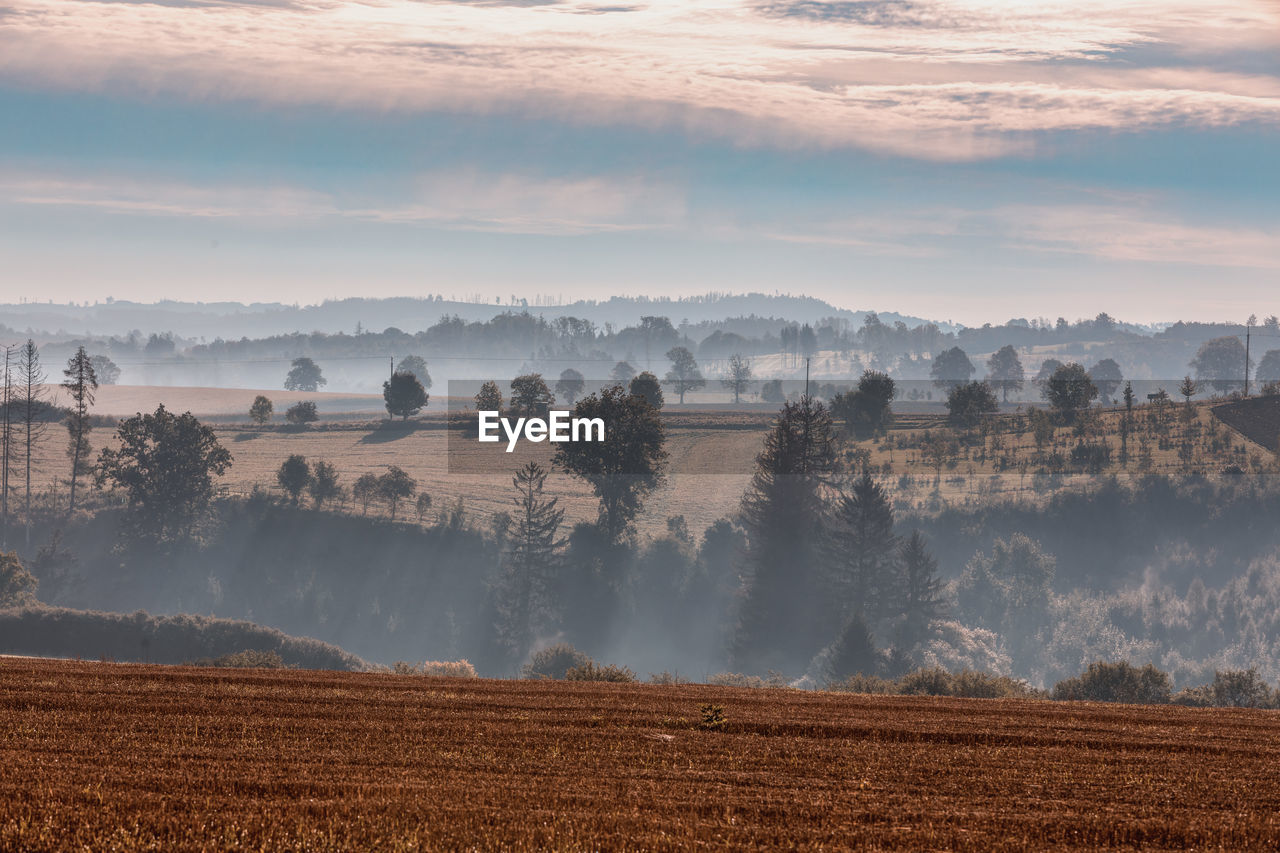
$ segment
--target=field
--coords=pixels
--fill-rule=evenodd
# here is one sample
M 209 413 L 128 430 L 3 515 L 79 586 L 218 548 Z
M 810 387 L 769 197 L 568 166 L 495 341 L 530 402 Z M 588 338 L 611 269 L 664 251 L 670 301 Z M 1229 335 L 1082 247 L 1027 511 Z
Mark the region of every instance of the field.
M 1027 701 L 883 697 L 690 685 L 666 686 L 436 679 L 419 676 L 259 670 L 235 671 L 0 658 L 0 848 L 25 850 L 256 849 L 299 850 L 792 848 L 796 849 L 1001 850 L 1084 848 L 1262 850 L 1280 846 L 1280 715 L 1264 711 L 1113 706 Z M 720 704 L 728 724 L 721 732 L 699 729 L 700 707 Z
M 1134 416 L 1127 462 L 1121 462 L 1120 409 L 1096 410 L 1078 426 L 1059 426 L 1039 447 L 1028 419 L 1021 412 L 1007 412 L 989 421 L 989 429 L 956 432 L 937 414 L 901 412 L 886 438 L 848 443 L 844 448 L 849 469 L 869 463 L 890 489 L 900 507 L 929 512 L 946 505 L 997 501 L 1040 502 L 1059 490 L 1090 488 L 1100 476 L 1115 476 L 1124 483 L 1150 473 L 1179 475 L 1196 472 L 1213 479 L 1229 473 L 1273 471 L 1276 456 L 1220 423 L 1209 403 L 1197 403 L 1188 410 L 1179 402 L 1162 408 L 1139 406 Z M 274 472 L 291 453 L 333 462 L 347 487 L 365 472 L 381 473 L 392 464 L 403 467 L 434 500 L 427 522 L 461 498 L 469 516 L 480 523 L 511 507 L 510 473 L 527 458 L 536 458 L 549 467 L 550 445 L 523 445 L 527 452 L 497 453 L 498 464 L 478 465 L 469 453 L 449 459 L 442 413 L 429 414 L 413 430 L 376 420 L 377 397 L 270 393 L 280 409 L 293 398 L 314 398 L 336 417 L 306 431 L 252 429 L 241 415 L 257 391 L 215 389 L 104 387 L 98 411 L 116 414 L 151 408 L 161 400 L 177 411 L 188 409 L 211 419 L 221 441 L 234 455 L 233 467 L 219 483 L 227 493 L 245 495 L 260 487 L 277 492 Z M 637 525 L 642 534 L 662 533 L 670 516 L 683 515 L 694 532 L 737 511 L 774 411 L 754 405 L 740 410 L 670 406 L 664 410 L 670 456 L 667 481 L 647 499 Z M 51 428 L 36 458 L 33 487 L 53 501 L 66 487 L 65 431 Z M 559 498 L 568 523 L 595 519 L 596 501 L 582 481 L 554 472 L 546 489 Z M 1104 447 L 1110 459 L 1090 470 L 1072 461 L 1072 453 L 1080 443 Z M 91 436 L 96 448 L 110 442 L 111 431 L 102 427 Z M 364 511 L 348 499 L 345 512 Z M 384 515 L 387 508 L 375 505 L 367 511 Z

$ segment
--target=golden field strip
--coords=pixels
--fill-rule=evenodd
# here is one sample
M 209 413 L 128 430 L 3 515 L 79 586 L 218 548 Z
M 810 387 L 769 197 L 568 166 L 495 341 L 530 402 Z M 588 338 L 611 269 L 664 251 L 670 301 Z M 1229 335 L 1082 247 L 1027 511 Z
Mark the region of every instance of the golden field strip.
M 855 695 L 775 689 L 447 679 L 383 674 L 207 669 L 0 658 L 0 850 L 520 850 L 809 849 L 960 850 L 1143 849 L 1274 850 L 1280 843 L 1280 714 L 1268 711 Z M 700 707 L 719 704 L 729 723 L 720 732 L 699 729 Z
M 476 473 L 450 471 L 442 413 L 428 414 L 418 430 L 374 419 L 381 397 L 267 392 L 277 403 L 276 427 L 263 430 L 225 420 L 241 412 L 258 392 L 242 390 L 112 386 L 102 388 L 96 411 L 120 415 L 164 402 L 176 411 L 191 409 L 196 415 L 217 418 L 211 423 L 234 459 L 231 469 L 218 483 L 229 494 L 247 495 L 257 487 L 279 494 L 274 472 L 291 453 L 333 462 L 347 488 L 364 472 L 383 473 L 388 465 L 402 466 L 434 500 L 429 521 L 460 498 L 471 518 L 483 523 L 495 513 L 512 509 L 510 475 L 505 469 Z M 924 432 L 946 426 L 942 415 L 902 414 L 886 439 L 850 443 L 846 448 L 863 450 L 893 495 L 917 507 L 996 500 L 1042 501 L 1054 490 L 1089 487 L 1095 476 L 1065 472 L 1049 486 L 1037 488 L 1034 440 L 1030 431 L 987 437 L 984 454 L 975 446 L 962 447 L 962 456 L 938 473 L 916 445 Z M 673 404 L 664 409 L 670 455 L 667 481 L 646 500 L 637 526 L 642 534 L 665 533 L 667 517 L 681 514 L 695 531 L 737 511 L 773 413 L 755 406 L 745 410 L 683 408 Z M 1231 464 L 1245 470 L 1275 469 L 1275 456 L 1214 420 L 1209 403 L 1197 403 L 1194 420 L 1202 440 L 1212 426 L 1218 430 L 1222 447 L 1197 466 L 1213 478 Z M 1173 440 L 1163 447 L 1150 440 L 1150 467 L 1141 467 L 1137 437 L 1132 443 L 1129 465 L 1112 464 L 1102 473 L 1125 482 L 1151 472 L 1176 474 L 1187 469 L 1178 452 L 1177 432 L 1186 429 L 1179 402 L 1170 411 Z M 66 492 L 66 430 L 51 423 L 36 455 L 33 482 L 38 493 Z M 557 471 L 547 480 L 548 493 L 559 498 L 568 523 L 595 520 L 597 503 L 586 484 Z M 285 403 L 300 398 L 318 399 L 323 420 L 315 428 L 297 431 L 280 428 Z M 509 463 L 511 473 L 526 459 L 537 458 L 549 467 L 552 446 L 523 443 L 514 455 L 489 454 Z M 323 418 L 328 395 L 343 402 L 348 417 L 359 408 L 369 420 L 326 424 Z M 1109 409 L 1098 415 L 1097 429 L 1118 455 L 1119 410 Z M 1065 454 L 1078 438 L 1069 427 L 1058 427 L 1053 442 Z M 112 441 L 112 430 L 101 426 L 90 435 L 95 451 Z M 996 466 L 1001 453 L 1030 463 L 1023 469 Z M 361 508 L 348 499 L 342 509 L 359 514 Z M 374 505 L 369 514 L 386 515 L 385 508 Z M 412 517 L 412 509 L 401 507 L 401 518 Z M 904 473 L 912 480 L 906 488 L 899 483 Z

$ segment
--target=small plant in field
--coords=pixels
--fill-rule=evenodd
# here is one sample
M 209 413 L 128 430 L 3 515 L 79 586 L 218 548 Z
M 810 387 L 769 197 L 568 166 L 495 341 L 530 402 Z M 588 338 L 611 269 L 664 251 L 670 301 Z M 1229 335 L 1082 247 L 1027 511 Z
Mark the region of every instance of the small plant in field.
M 722 731 L 727 725 L 728 721 L 724 714 L 723 707 L 719 705 L 711 704 L 705 704 L 700 707 L 701 718 L 699 724 L 699 728 L 708 731 Z

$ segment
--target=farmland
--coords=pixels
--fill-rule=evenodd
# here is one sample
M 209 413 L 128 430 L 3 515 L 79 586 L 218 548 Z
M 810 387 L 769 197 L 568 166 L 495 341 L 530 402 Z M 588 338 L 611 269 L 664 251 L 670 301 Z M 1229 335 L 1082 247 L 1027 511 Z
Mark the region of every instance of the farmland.
M 436 679 L 419 676 L 254 670 L 238 671 L 9 659 L 0 661 L 0 848 L 36 850 L 135 849 L 641 849 L 757 847 L 995 850 L 1063 848 L 1273 849 L 1280 841 L 1280 785 L 1272 769 L 1280 755 L 1280 718 L 1272 712 L 879 696 L 714 687 Z M 721 705 L 729 722 L 722 732 L 699 729 L 700 707 Z
M 885 438 L 846 443 L 844 456 L 851 469 L 868 463 L 892 491 L 900 507 L 928 512 L 944 505 L 996 501 L 1038 502 L 1063 489 L 1088 488 L 1101 475 L 1128 482 L 1150 473 L 1180 475 L 1196 472 L 1214 479 L 1228 470 L 1258 473 L 1274 469 L 1274 455 L 1218 422 L 1207 402 L 1187 408 L 1180 404 L 1137 407 L 1126 461 L 1120 461 L 1121 409 L 1103 409 L 1072 426 L 1059 426 L 1038 443 L 1025 416 L 1009 410 L 990 421 L 989 427 L 963 436 L 948 428 L 943 415 L 904 411 Z M 299 431 L 276 427 L 256 430 L 242 421 L 255 391 L 175 388 L 104 387 L 97 411 L 118 416 L 161 403 L 208 418 L 235 461 L 220 484 L 228 494 L 247 495 L 257 488 L 277 491 L 274 472 L 291 453 L 333 462 L 347 487 L 364 472 L 382 473 L 388 465 L 400 465 L 434 500 L 428 521 L 460 500 L 470 517 L 482 521 L 511 507 L 510 472 L 529 457 L 550 465 L 551 445 L 524 445 L 516 454 L 495 454 L 499 462 L 469 463 L 469 450 L 450 459 L 442 413 L 429 414 L 407 426 L 375 420 L 381 397 L 270 392 L 279 409 L 301 397 L 317 400 L 323 417 L 318 427 Z M 752 405 L 740 410 L 670 406 L 664 410 L 670 456 L 666 481 L 648 498 L 637 525 L 643 534 L 665 531 L 667 517 L 681 514 L 694 531 L 736 511 L 772 417 L 772 408 Z M 53 501 L 65 475 L 65 434 L 57 428 L 39 448 L 34 473 L 35 487 Z M 548 492 L 559 497 L 568 522 L 594 520 L 597 503 L 585 483 L 555 471 L 548 481 Z M 1072 464 L 1071 453 L 1081 443 L 1105 447 L 1110 459 L 1090 470 Z M 110 442 L 110 431 L 102 427 L 91 435 L 96 448 Z M 344 511 L 364 511 L 347 500 Z M 376 514 L 386 511 L 375 505 L 367 511 Z

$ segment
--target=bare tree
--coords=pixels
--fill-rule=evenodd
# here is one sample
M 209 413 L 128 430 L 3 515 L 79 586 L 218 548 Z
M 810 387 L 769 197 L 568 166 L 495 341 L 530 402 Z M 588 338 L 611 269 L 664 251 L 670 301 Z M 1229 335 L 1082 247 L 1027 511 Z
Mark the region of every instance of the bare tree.
M 89 474 L 92 467 L 89 460 L 91 449 L 87 436 L 91 429 L 89 410 L 94 402 L 94 393 L 99 387 L 93 363 L 82 345 L 69 360 L 67 368 L 63 371 L 65 379 L 61 386 L 70 393 L 72 404 L 65 423 L 69 434 L 68 455 L 72 462 L 69 490 L 69 514 L 74 511 L 77 481 L 80 476 Z
M 0 406 L 3 410 L 0 432 L 0 514 L 3 526 L 0 530 L 0 547 L 7 546 L 7 537 L 9 522 L 9 491 L 11 467 L 15 449 L 13 431 L 14 378 L 12 369 L 15 345 L 6 345 L 4 349 L 3 388 Z
M 47 424 L 45 419 L 47 403 L 43 386 L 45 375 L 40 364 L 38 347 L 31 338 L 19 350 L 17 369 L 17 386 L 20 436 L 23 442 L 23 457 L 25 472 L 24 517 L 26 546 L 30 548 L 33 459 L 36 448 L 45 435 Z
M 748 361 L 744 360 L 740 354 L 734 354 L 728 361 L 728 378 L 721 380 L 721 384 L 733 391 L 735 404 L 739 403 L 740 396 L 749 386 L 752 372 Z

